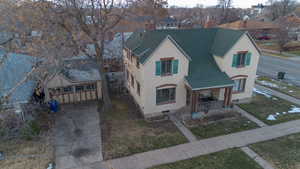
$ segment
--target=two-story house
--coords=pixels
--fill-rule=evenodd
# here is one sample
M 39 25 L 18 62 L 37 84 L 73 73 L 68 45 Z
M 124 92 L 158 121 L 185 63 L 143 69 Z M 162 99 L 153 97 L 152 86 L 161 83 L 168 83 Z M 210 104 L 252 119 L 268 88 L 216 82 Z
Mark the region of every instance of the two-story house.
M 205 103 L 214 101 L 221 102 L 223 107 L 228 107 L 232 105 L 232 101 L 239 101 L 251 98 L 256 76 L 256 73 L 260 52 L 256 45 L 247 32 L 243 31 L 218 28 L 212 28 L 208 29 L 168 30 L 158 30 L 133 33 L 130 38 L 126 41 L 124 51 L 125 75 L 126 85 L 130 93 L 146 118 L 162 114 L 166 112 L 173 112 L 188 106 L 190 112 L 205 112 Z

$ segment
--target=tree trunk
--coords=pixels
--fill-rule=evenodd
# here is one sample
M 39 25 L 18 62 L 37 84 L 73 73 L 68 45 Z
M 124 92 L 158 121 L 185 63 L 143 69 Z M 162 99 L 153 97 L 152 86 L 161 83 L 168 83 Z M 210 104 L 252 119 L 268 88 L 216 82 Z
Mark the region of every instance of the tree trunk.
M 109 93 L 108 85 L 104 70 L 103 66 L 105 65 L 100 64 L 99 71 L 101 75 L 101 84 L 102 98 L 103 104 L 102 111 L 105 112 L 110 111 L 112 108 L 112 104 L 111 99 Z

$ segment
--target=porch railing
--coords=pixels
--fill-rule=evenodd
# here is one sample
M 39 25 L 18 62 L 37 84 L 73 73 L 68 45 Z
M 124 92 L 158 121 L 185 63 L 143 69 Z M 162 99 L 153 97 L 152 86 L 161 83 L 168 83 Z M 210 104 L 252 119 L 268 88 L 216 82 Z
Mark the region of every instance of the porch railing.
M 213 101 L 199 102 L 198 105 L 198 111 L 203 112 L 207 112 L 211 110 L 218 110 L 224 108 L 224 101 L 220 101 L 216 100 L 217 101 Z

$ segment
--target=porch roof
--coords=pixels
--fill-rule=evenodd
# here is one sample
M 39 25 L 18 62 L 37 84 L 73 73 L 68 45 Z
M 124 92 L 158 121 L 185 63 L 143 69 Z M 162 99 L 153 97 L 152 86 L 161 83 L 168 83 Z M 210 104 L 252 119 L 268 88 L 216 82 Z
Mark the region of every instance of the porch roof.
M 233 80 L 232 80 L 228 77 L 226 73 L 218 71 L 212 71 L 210 72 L 204 72 L 200 74 L 196 74 L 190 75 L 189 76 L 185 78 L 188 85 L 192 90 L 199 90 L 215 88 L 219 88 L 233 86 L 234 84 Z

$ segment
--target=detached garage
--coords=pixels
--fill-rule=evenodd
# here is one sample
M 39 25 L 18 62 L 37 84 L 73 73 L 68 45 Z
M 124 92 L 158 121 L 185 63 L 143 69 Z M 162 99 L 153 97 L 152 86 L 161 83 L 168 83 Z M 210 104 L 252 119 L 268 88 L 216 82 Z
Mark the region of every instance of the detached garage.
M 88 59 L 71 59 L 73 60 L 68 60 L 64 62 L 65 65 L 59 73 L 54 74 L 49 78 L 45 88 L 46 101 L 48 101 L 52 98 L 58 101 L 63 104 L 71 103 L 75 103 L 87 101 L 92 100 L 97 100 L 102 98 L 101 85 L 101 77 L 96 64 L 92 61 Z

